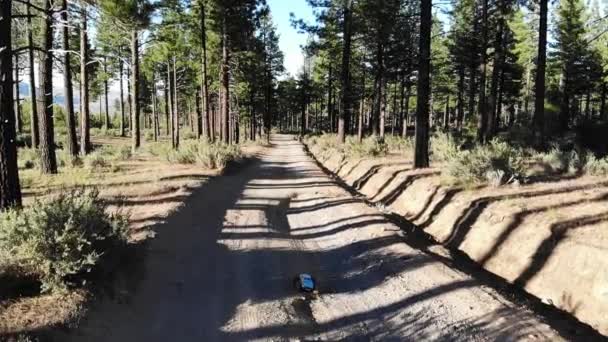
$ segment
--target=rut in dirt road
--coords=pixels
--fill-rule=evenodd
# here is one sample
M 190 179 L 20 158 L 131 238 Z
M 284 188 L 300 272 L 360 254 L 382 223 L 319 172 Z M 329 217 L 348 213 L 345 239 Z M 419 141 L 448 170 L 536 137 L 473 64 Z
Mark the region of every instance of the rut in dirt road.
M 253 340 L 461 340 L 561 340 L 556 332 L 528 311 L 510 302 L 470 277 L 449 268 L 432 257 L 410 247 L 403 242 L 402 232 L 377 211 L 350 195 L 322 172 L 304 150 L 302 145 L 289 136 L 274 136 L 272 143 L 256 161 L 241 169 L 212 180 L 195 192 L 182 208 L 156 229 L 158 234 L 150 244 L 140 278 L 128 300 L 122 302 L 106 301 L 93 310 L 70 339 L 85 341 L 230 341 Z M 315 299 L 303 299 L 292 287 L 292 278 L 300 272 L 311 272 L 318 280 L 321 294 Z

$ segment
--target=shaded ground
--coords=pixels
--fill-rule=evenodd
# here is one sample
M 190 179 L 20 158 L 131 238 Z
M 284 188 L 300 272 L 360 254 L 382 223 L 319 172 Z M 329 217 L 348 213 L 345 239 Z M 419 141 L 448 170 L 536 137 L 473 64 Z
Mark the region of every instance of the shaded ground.
M 267 149 L 257 162 L 235 172 L 211 180 L 195 191 L 183 207 L 171 215 L 156 229 L 158 236 L 148 245 L 148 254 L 138 275 L 133 277 L 132 293 L 120 300 L 105 299 L 70 336 L 57 333 L 57 340 L 92 341 L 168 341 L 261 340 L 441 340 L 469 341 L 474 340 L 561 340 L 556 332 L 528 311 L 512 303 L 471 277 L 447 267 L 436 259 L 404 244 L 401 230 L 361 200 L 354 198 L 327 177 L 305 153 L 301 144 L 286 136 L 274 136 L 272 148 Z M 313 299 L 301 297 L 291 286 L 292 276 L 304 271 L 313 273 L 320 283 L 320 297 Z
M 68 188 L 82 186 L 98 188 L 101 197 L 122 208 L 131 216 L 132 239 L 139 241 L 144 240 L 155 233 L 149 228 L 165 221 L 167 217 L 187 200 L 194 190 L 219 173 L 217 170 L 207 170 L 195 165 L 173 165 L 162 159 L 151 155 L 143 148 L 141 152 L 126 160 L 116 160 L 103 167 L 88 169 L 84 167 L 70 168 L 61 168 L 59 174 L 50 176 L 40 175 L 39 169 L 20 170 L 25 204 L 30 206 L 35 200 Z M 31 331 L 42 330 L 71 321 L 82 314 L 90 297 L 88 289 L 78 289 L 67 294 L 41 295 L 39 284 L 34 280 L 6 269 L 0 255 L 0 341 L 7 334 L 27 333 Z M 94 137 L 94 143 L 98 146 L 130 146 L 130 138 L 106 137 Z M 245 152 L 253 152 L 254 147 Z

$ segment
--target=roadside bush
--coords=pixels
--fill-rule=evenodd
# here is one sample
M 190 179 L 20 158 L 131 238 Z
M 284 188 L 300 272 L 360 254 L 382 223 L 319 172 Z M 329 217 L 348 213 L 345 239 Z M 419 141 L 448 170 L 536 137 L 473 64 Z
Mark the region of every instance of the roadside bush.
M 85 157 L 84 162 L 85 167 L 92 170 L 92 169 L 99 168 L 104 168 L 108 166 L 109 164 L 108 158 L 101 152 L 100 151 L 96 151 L 96 152 L 91 153 Z
M 590 153 L 587 155 L 586 162 L 584 168 L 585 173 L 595 176 L 608 176 L 608 158 L 597 158 L 594 154 Z
M 405 138 L 398 136 L 387 135 L 385 139 L 386 144 L 389 151 L 403 153 L 413 153 L 414 147 L 414 142 L 412 138 Z
M 447 133 L 437 133 L 431 138 L 430 145 L 432 154 L 432 158 L 436 161 L 442 162 L 450 160 L 456 157 L 459 152 L 459 147 L 455 137 L 451 136 Z
M 504 142 L 494 140 L 489 144 L 481 146 L 477 146 L 470 150 L 461 151 L 448 158 L 443 172 L 450 183 L 465 185 L 484 184 L 501 185 L 515 181 L 523 175 L 523 155 L 520 149 L 515 148 Z
M 68 153 L 68 152 L 64 150 L 60 150 L 57 154 L 58 158 L 58 163 L 60 167 L 70 167 L 70 168 L 83 166 L 82 165 L 83 163 L 81 158 L 77 156 L 73 156 Z
M 126 161 L 132 157 L 132 150 L 130 146 L 121 145 L 123 146 L 118 146 L 113 148 L 111 152 L 113 159 L 122 161 Z
M 167 144 L 158 144 L 150 149 L 150 153 L 166 160 L 171 163 L 188 164 L 198 164 L 206 168 L 213 169 L 219 169 L 223 168 L 231 161 L 239 159 L 241 156 L 239 147 L 235 145 L 230 145 L 222 143 L 211 143 L 199 141 L 192 140 L 182 142 L 178 150 L 174 150 Z
M 39 153 L 37 149 L 29 148 L 22 148 L 18 150 L 18 167 L 21 169 L 30 169 L 37 168 L 40 164 L 40 157 Z
M 61 193 L 50 199 L 38 200 L 32 205 L 20 210 L 10 210 L 0 214 L 0 248 L 9 258 L 9 263 L 33 272 L 40 278 L 44 292 L 61 290 L 82 280 L 84 275 L 100 264 L 102 258 L 126 243 L 128 219 L 125 215 L 108 213 L 106 204 L 100 199 L 96 190 L 84 190 L 80 189 Z
M 346 142 L 345 148 L 344 150 L 347 155 L 355 157 L 374 157 L 383 156 L 388 153 L 388 146 L 385 141 L 376 136 L 364 138 L 360 143 L 356 137 L 349 137 Z

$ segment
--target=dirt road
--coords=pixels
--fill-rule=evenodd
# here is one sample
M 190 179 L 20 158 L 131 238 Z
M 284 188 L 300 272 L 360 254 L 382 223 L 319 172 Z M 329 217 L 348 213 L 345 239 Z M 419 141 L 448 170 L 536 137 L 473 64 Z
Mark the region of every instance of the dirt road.
M 374 209 L 350 195 L 327 177 L 305 153 L 301 144 L 286 136 L 274 136 L 272 147 L 265 150 L 260 159 L 239 170 L 212 180 L 199 190 L 157 230 L 158 236 L 150 243 L 139 283 L 133 284 L 135 291 L 126 301 L 107 301 L 92 311 L 71 338 L 78 341 L 191 341 L 290 340 L 396 340 L 400 341 L 443 340 L 467 341 L 476 340 L 561 340 L 557 333 L 528 311 L 510 302 L 469 276 L 449 268 L 433 257 L 411 248 L 403 242 L 402 232 Z M 309 272 L 318 277 L 321 295 L 316 299 L 303 299 L 292 287 L 292 277 L 300 272 Z

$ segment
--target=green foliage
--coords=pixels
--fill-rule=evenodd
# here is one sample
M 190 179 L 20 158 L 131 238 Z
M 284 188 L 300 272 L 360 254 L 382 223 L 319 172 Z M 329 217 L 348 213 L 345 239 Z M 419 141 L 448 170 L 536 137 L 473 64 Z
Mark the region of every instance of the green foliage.
M 127 236 L 128 219 L 124 214 L 108 214 L 108 206 L 100 199 L 97 190 L 86 191 L 81 189 L 61 193 L 49 199 L 37 201 L 32 205 L 20 210 L 10 210 L 0 214 L 0 248 L 10 258 L 9 263 L 35 273 L 41 279 L 43 291 L 58 291 L 82 280 L 82 276 L 98 265 L 106 255 L 110 254 L 118 247 L 126 242 Z
M 372 136 L 372 137 L 363 138 L 362 142 L 357 141 L 356 137 L 349 137 L 344 147 L 345 155 L 358 158 L 365 157 L 377 157 L 386 155 L 389 151 L 388 146 L 385 141 L 378 137 Z
M 22 148 L 18 150 L 18 165 L 19 169 L 29 169 L 38 168 L 40 164 L 40 155 L 38 149 L 28 148 Z
M 504 142 L 493 140 L 490 144 L 475 146 L 474 149 L 461 151 L 455 154 L 447 160 L 442 170 L 442 174 L 449 183 L 468 186 L 473 185 L 490 183 L 494 185 L 501 185 L 516 181 L 523 175 L 524 167 L 523 160 L 523 152 L 519 149 L 515 148 Z
M 414 148 L 414 143 L 413 139 L 409 137 L 405 138 L 398 136 L 389 135 L 385 137 L 385 142 L 390 152 L 395 152 L 404 153 L 408 154 L 413 152 Z
M 84 161 L 84 165 L 87 169 L 94 170 L 104 168 L 110 165 L 110 162 L 107 156 L 106 156 L 101 152 L 97 151 L 92 153 L 91 153 L 85 157 Z
M 459 152 L 459 145 L 455 139 L 456 138 L 447 133 L 441 133 L 441 132 L 434 135 L 431 140 L 431 144 L 432 158 L 436 161 L 445 162 L 443 161 L 448 161 L 456 157 Z
M 223 169 L 232 161 L 237 160 L 241 157 L 240 148 L 235 145 L 231 145 L 223 143 L 211 143 L 193 140 L 183 141 L 178 150 L 172 149 L 170 145 L 165 143 L 158 143 L 152 144 L 149 148 L 149 152 L 154 155 L 164 159 L 170 163 L 189 164 L 197 164 L 209 169 Z

